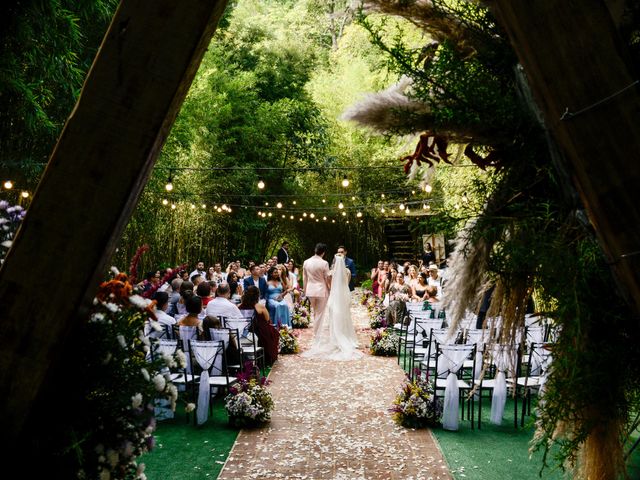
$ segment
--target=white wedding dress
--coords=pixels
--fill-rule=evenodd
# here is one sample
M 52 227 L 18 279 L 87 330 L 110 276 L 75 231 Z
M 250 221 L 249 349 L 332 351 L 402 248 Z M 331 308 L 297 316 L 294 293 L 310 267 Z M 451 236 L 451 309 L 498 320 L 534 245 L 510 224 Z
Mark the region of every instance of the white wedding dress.
M 320 328 L 316 334 L 311 348 L 302 354 L 302 356 L 322 359 L 346 361 L 360 359 L 364 354 L 357 349 L 358 345 L 356 335 L 351 316 L 351 296 L 349 288 L 350 271 L 346 268 L 344 257 L 336 254 L 335 263 L 330 273 L 332 278 L 330 293 Z

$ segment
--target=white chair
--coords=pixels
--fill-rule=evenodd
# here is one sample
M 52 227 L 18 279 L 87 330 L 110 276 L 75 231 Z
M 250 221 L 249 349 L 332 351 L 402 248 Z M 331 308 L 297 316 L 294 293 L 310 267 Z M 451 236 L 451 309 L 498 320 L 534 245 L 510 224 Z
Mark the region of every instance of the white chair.
M 544 393 L 544 389 L 547 378 L 552 365 L 552 356 L 550 348 L 552 344 L 548 342 L 529 344 L 528 353 L 528 360 L 522 367 L 520 374 L 515 380 L 516 400 L 520 391 L 522 398 L 521 421 L 521 426 L 524 426 L 524 419 L 525 415 L 530 415 L 531 411 L 531 396 L 533 391 L 537 391 L 539 397 Z
M 443 345 L 436 342 L 436 351 L 435 364 L 436 376 L 434 388 L 434 401 L 437 401 L 437 390 L 444 390 L 443 419 L 443 430 L 459 430 L 459 408 L 460 390 L 470 391 L 471 387 L 470 383 L 458 378 L 458 373 L 462 367 L 465 360 L 469 358 L 475 358 L 475 345 L 457 344 Z M 462 416 L 464 419 L 465 403 L 470 403 L 467 410 L 470 417 L 472 430 L 474 426 L 474 416 L 475 409 L 473 396 L 469 396 L 466 402 L 463 402 Z
M 199 426 L 208 420 L 210 400 L 213 388 L 216 393 L 220 387 L 228 390 L 230 386 L 237 382 L 237 378 L 230 376 L 226 367 L 225 346 L 223 341 L 204 341 L 190 340 L 190 348 L 194 355 L 194 359 L 202 369 L 199 380 L 196 414 L 196 422 Z
M 436 319 L 426 318 L 414 318 L 411 322 L 408 328 L 404 340 L 401 336 L 399 350 L 404 345 L 404 352 L 403 367 L 406 371 L 406 361 L 408 356 L 410 360 L 410 375 L 413 379 L 413 370 L 416 361 L 420 360 L 428 353 L 432 330 L 442 328 L 442 320 L 437 318 Z
M 243 310 L 242 313 L 247 312 L 246 317 L 226 317 L 223 319 L 225 327 L 238 330 L 240 334 L 240 343 L 242 351 L 242 356 L 243 360 L 250 361 L 255 369 L 259 369 L 264 376 L 265 370 L 265 357 L 264 348 L 258 345 L 255 325 L 252 324 L 255 322 L 255 313 L 249 310 Z M 248 331 L 253 329 L 253 332 Z

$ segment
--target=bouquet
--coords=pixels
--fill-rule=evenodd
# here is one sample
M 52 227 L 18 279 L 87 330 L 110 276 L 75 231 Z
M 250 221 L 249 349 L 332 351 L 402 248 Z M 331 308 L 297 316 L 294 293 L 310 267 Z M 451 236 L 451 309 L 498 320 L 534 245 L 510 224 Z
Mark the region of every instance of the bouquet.
M 292 324 L 294 328 L 308 328 L 310 321 L 310 314 L 308 308 L 303 305 L 297 302 L 294 306 L 294 310 L 292 316 Z
M 299 347 L 297 339 L 297 335 L 287 326 L 281 326 L 279 330 L 279 343 L 280 353 L 285 354 L 289 354 L 298 353 Z
M 254 371 L 250 362 L 245 365 L 245 370 L 238 375 L 238 383 L 234 384 L 229 390 L 229 394 L 225 397 L 225 407 L 231 423 L 239 427 L 248 427 L 257 426 L 270 420 L 274 404 L 271 394 L 266 388 L 269 383 L 267 379 Z
M 390 328 L 381 328 L 376 330 L 371 338 L 370 346 L 370 350 L 373 355 L 382 356 L 393 356 L 398 353 L 399 343 L 399 336 Z
M 411 428 L 419 428 L 439 426 L 442 413 L 442 403 L 441 399 L 434 399 L 434 395 L 433 384 L 418 371 L 415 378 L 412 382 L 407 376 L 390 410 L 393 414 L 393 420 L 399 425 Z

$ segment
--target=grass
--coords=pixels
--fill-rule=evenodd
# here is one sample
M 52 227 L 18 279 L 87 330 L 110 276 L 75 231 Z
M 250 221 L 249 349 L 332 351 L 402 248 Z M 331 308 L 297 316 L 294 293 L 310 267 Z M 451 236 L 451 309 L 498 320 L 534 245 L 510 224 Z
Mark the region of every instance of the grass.
M 196 427 L 193 422 L 193 412 L 191 416 L 191 423 L 187 424 L 184 412 L 177 412 L 174 419 L 159 422 L 156 432 L 156 445 L 154 449 L 139 459 L 146 464 L 145 473 L 149 479 L 183 479 L 196 480 L 217 478 L 228 455 L 237 437 L 239 430 L 229 425 L 222 399 L 216 399 L 213 403 L 213 413 L 204 425 Z

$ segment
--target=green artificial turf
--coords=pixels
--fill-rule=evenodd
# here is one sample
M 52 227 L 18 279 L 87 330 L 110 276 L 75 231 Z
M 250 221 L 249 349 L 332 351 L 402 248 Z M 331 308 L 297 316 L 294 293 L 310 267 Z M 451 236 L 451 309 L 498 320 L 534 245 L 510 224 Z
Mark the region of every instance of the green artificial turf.
M 186 417 L 183 411 L 177 412 L 174 419 L 159 422 L 155 433 L 156 445 L 154 449 L 140 458 L 140 462 L 146 463 L 145 473 L 150 480 L 173 479 L 189 480 L 210 479 L 216 479 L 237 437 L 239 429 L 229 425 L 222 399 L 216 399 L 213 404 L 213 413 L 205 424 L 195 427 L 192 413 L 190 417 L 190 423 L 186 424 Z

